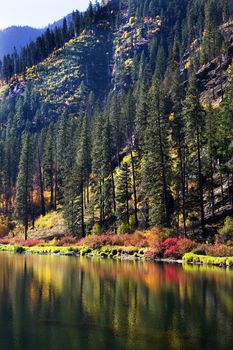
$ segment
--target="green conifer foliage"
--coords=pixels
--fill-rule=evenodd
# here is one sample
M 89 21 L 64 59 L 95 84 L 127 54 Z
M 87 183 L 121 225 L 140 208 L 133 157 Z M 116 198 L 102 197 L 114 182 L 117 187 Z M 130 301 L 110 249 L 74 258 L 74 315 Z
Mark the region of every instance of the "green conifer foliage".
M 19 222 L 23 224 L 24 228 L 25 240 L 27 240 L 28 229 L 31 216 L 32 212 L 32 195 L 33 185 L 32 187 L 33 181 L 33 153 L 32 148 L 31 137 L 28 133 L 24 133 L 22 140 L 22 148 L 20 157 L 19 168 L 16 186 L 15 212 L 15 216 Z

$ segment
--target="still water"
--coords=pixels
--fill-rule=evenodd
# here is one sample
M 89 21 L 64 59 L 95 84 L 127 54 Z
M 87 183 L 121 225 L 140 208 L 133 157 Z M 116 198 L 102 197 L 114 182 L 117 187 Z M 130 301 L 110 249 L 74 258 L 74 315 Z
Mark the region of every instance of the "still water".
M 85 349 L 136 350 L 177 350 L 181 349 L 194 350 L 218 350 L 232 349 L 233 339 L 233 271 L 213 268 L 134 262 L 125 262 L 105 260 L 93 260 L 86 258 L 73 258 L 69 257 L 12 255 L 7 253 L 0 253 L 0 350 L 81 350 Z

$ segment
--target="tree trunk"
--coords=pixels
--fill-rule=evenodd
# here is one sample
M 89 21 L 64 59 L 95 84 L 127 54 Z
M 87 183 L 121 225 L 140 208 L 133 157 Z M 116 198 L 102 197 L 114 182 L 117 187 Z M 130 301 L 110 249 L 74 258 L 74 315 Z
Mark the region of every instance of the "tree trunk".
M 225 203 L 224 196 L 223 181 L 222 173 L 220 171 L 220 179 L 221 193 L 222 205 L 223 207 Z
M 101 228 L 103 227 L 104 213 L 104 208 L 103 195 L 102 191 L 103 191 L 102 181 L 100 178 L 100 224 Z
M 135 228 L 139 227 L 138 226 L 138 220 L 137 203 L 137 195 L 136 184 L 135 167 L 133 154 L 132 147 L 130 151 L 131 158 L 132 172 L 133 182 L 133 186 L 134 202 L 134 212 L 135 224 Z
M 44 191 L 44 185 L 42 173 L 41 161 L 39 152 L 39 148 L 38 150 L 38 159 L 39 175 L 39 186 L 40 190 L 41 206 L 41 215 L 43 215 L 44 216 L 46 212 L 45 213 L 45 208 Z
M 126 162 L 126 203 L 127 219 L 127 223 L 129 226 L 129 197 L 128 182 L 128 166 Z
M 180 161 L 180 169 L 181 187 L 181 192 L 182 204 L 182 208 L 183 224 L 184 234 L 185 238 L 187 236 L 186 219 L 186 201 L 185 182 L 185 170 L 186 172 L 185 164 L 185 160 L 183 157 L 181 149 L 181 140 L 179 136 L 179 142 L 178 153 Z
M 84 210 L 84 191 L 83 184 L 82 182 L 81 189 L 81 219 L 82 233 L 82 237 L 85 237 L 85 224 L 84 213 L 85 215 Z
M 200 136 L 198 130 L 197 132 L 197 143 L 198 161 L 198 171 L 199 187 L 200 205 L 201 222 L 201 226 L 202 234 L 205 235 L 205 226 L 204 207 L 203 190 L 202 171 L 201 153 L 200 146 Z
M 50 181 L 51 181 L 50 194 L 50 208 L 53 209 L 54 207 L 54 187 L 53 180 L 53 176 L 51 176 Z
M 213 176 L 214 172 L 213 162 L 211 158 L 211 165 L 210 163 L 211 169 L 211 199 L 212 213 L 212 217 L 215 218 L 215 203 L 214 188 L 214 180 Z
M 116 224 L 115 220 L 116 222 L 116 205 L 115 190 L 115 184 L 113 170 L 111 170 L 112 186 L 112 191 L 113 201 L 114 217 L 114 230 L 116 234 L 117 231 Z
M 170 227 L 170 221 L 168 205 L 168 198 L 167 187 L 166 174 L 164 157 L 164 153 L 162 141 L 161 126 L 160 116 L 159 114 L 158 121 L 159 140 L 160 150 L 160 157 L 162 169 L 162 177 L 163 187 L 164 205 L 165 223 L 167 227 Z
M 26 241 L 28 238 L 28 223 L 29 222 L 25 223 L 24 230 L 24 235 Z

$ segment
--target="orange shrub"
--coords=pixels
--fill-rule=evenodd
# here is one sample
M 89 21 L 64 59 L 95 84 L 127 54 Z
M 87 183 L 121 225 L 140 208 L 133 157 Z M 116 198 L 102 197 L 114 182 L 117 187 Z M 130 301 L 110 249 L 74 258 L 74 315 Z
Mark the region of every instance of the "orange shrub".
M 162 231 L 157 227 L 153 227 L 145 232 L 148 243 L 148 245 L 150 248 L 154 248 L 157 249 L 167 237 L 167 234 Z

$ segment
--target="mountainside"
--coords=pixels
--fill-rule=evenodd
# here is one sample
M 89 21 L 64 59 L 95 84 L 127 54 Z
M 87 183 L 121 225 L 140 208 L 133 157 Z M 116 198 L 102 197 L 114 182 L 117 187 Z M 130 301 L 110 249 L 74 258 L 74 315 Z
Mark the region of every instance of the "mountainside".
M 9 225 L 23 224 L 26 234 L 35 217 L 61 207 L 68 230 L 74 235 L 84 236 L 89 233 L 116 231 L 123 233 L 155 225 L 187 236 L 213 240 L 225 217 L 232 214 L 233 196 L 232 136 L 233 58 L 232 1 L 202 0 L 165 0 L 161 2 L 154 0 L 114 0 L 90 6 L 84 14 L 74 13 L 70 19 L 64 21 L 60 29 L 49 29 L 18 56 L 3 59 L 1 66 L 0 107 L 0 196 L 2 217 L 8 217 Z
M 52 29 L 62 27 L 64 18 L 66 18 L 68 25 L 72 19 L 72 14 L 68 14 L 68 15 L 61 19 L 51 24 L 44 28 L 35 28 L 28 26 L 12 26 L 2 30 L 0 30 L 0 61 L 4 55 L 10 54 L 14 53 L 15 48 L 17 52 L 20 53 L 21 49 L 30 43 L 34 41 L 41 35 L 45 32 L 47 28 Z
M 4 55 L 13 53 L 14 49 L 15 48 L 16 48 L 18 52 L 26 45 L 32 41 L 33 41 L 39 36 L 43 33 L 44 29 L 38 29 L 26 26 L 21 27 L 17 26 L 13 26 L 3 30 L 0 30 L 0 58 L 1 60 Z

